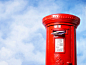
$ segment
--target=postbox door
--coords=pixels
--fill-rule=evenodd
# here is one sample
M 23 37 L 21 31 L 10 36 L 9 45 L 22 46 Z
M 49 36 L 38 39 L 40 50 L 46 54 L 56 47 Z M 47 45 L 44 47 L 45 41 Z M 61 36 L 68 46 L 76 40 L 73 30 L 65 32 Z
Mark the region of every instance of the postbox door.
M 54 59 L 56 61 L 55 63 L 60 64 L 60 65 L 69 65 L 71 63 L 71 27 L 70 26 L 61 25 L 61 28 L 63 28 L 61 30 L 63 29 L 63 31 L 65 31 L 65 33 L 63 35 L 57 35 L 57 36 L 54 36 L 54 46 L 55 46 L 55 49 L 54 50 L 55 52 L 54 52 L 54 57 L 56 58 Z M 60 29 L 59 30 L 60 30 Z
M 51 26 L 47 27 L 47 38 L 48 42 L 47 40 L 46 51 L 47 49 L 46 54 L 46 63 L 47 61 L 46 65 L 69 65 L 71 62 L 71 26 L 63 25 L 61 25 L 60 29 L 58 24 L 57 27 L 53 26 Z M 56 36 L 52 34 L 53 32 L 53 30 L 61 31 L 65 30 L 66 31 L 65 34 L 61 35 L 56 35 Z

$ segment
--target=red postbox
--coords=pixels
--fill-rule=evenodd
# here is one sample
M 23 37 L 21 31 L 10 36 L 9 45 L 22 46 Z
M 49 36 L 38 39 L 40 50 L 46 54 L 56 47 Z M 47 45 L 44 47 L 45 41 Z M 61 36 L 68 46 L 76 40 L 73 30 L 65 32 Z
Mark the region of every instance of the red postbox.
M 77 61 L 76 50 L 76 29 L 80 22 L 80 19 L 76 16 L 68 14 L 51 14 L 53 15 L 49 15 L 43 18 L 42 22 L 46 28 L 46 65 L 77 65 Z

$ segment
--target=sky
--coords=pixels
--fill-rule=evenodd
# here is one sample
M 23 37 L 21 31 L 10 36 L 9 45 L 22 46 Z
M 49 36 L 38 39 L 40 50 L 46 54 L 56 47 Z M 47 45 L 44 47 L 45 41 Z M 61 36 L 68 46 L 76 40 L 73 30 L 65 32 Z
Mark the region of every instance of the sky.
M 86 65 L 86 32 L 86 0 L 0 0 L 0 65 L 45 65 L 45 59 L 46 41 L 46 30 L 42 23 L 42 18 L 48 15 L 52 14 L 63 13 L 72 14 L 77 16 L 81 18 L 80 24 L 77 28 L 77 34 L 76 38 L 77 42 L 77 65 Z

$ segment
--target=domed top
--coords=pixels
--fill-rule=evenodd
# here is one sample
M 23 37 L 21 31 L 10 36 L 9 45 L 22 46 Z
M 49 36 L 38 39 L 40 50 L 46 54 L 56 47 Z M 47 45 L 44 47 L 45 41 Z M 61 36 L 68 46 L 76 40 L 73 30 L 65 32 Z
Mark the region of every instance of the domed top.
M 67 23 L 75 25 L 77 27 L 78 26 L 80 22 L 80 18 L 74 15 L 68 14 L 51 14 L 53 15 L 49 15 L 43 18 L 42 21 L 45 26 L 48 24 L 55 23 L 62 24 L 60 23 L 64 24 L 65 23 L 66 24 Z

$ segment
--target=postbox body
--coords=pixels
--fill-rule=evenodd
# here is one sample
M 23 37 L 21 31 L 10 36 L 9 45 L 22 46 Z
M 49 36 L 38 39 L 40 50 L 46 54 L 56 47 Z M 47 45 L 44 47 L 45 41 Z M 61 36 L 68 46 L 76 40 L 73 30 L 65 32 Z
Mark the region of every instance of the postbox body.
M 46 64 L 47 65 L 77 65 L 77 61 L 76 50 L 76 29 L 80 22 L 80 19 L 77 17 L 73 15 L 67 14 L 51 14 L 53 15 L 49 15 L 43 18 L 43 24 L 45 25 L 46 29 L 46 62 L 45 60 Z

